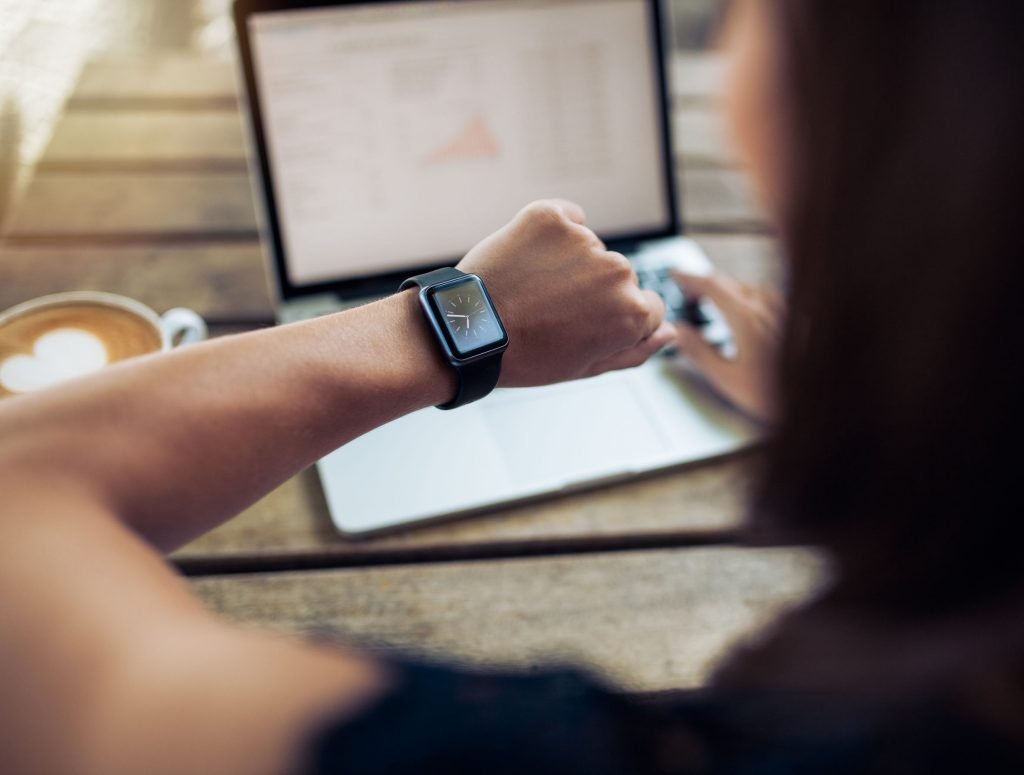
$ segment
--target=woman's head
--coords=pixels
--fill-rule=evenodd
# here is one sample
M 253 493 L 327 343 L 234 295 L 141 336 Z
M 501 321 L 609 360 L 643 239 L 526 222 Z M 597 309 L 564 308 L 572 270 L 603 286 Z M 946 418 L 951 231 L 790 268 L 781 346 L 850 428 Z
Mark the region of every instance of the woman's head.
M 731 117 L 759 188 L 779 228 L 790 263 L 790 312 L 780 368 L 781 421 L 756 500 L 755 525 L 826 545 L 836 554 L 843 577 L 837 594 L 905 611 L 925 611 L 988 597 L 1024 582 L 1024 563 L 1018 561 L 1022 496 L 1016 487 L 1024 432 L 1024 317 L 1017 295 L 1024 286 L 1024 261 L 1017 211 L 1024 203 L 1024 100 L 1019 82 L 1024 69 L 1024 6 L 1016 0 L 915 0 L 838 3 L 831 0 L 737 0 L 731 30 L 734 65 Z

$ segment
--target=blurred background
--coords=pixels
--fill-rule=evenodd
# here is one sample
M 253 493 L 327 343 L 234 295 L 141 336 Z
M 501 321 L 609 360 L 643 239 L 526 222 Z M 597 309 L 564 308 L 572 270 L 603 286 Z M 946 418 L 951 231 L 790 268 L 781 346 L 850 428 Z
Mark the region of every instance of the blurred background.
M 44 149 L 63 104 L 77 80 L 83 62 L 99 53 L 116 55 L 145 52 L 204 51 L 213 56 L 231 57 L 232 29 L 229 14 L 231 0 L 0 0 L 0 223 L 31 173 L 32 167 Z M 717 0 L 670 0 L 674 45 L 686 49 L 702 49 L 712 42 L 717 20 Z

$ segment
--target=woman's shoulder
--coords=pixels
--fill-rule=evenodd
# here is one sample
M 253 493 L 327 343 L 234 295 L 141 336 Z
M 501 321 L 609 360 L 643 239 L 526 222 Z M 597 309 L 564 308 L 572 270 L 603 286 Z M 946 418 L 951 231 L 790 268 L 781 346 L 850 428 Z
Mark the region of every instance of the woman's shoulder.
M 314 744 L 314 773 L 487 773 L 491 775 L 584 772 L 602 775 L 657 773 L 864 773 L 1024 772 L 1024 746 L 959 712 L 955 704 L 936 698 L 892 707 L 846 706 L 813 694 L 715 689 L 650 700 L 625 697 L 576 669 L 554 669 L 530 674 L 475 671 L 454 667 L 408 663 L 400 665 L 394 689 L 358 718 L 341 721 L 321 730 Z
M 340 722 L 323 730 L 314 744 L 316 773 L 354 772 L 392 774 L 418 772 L 473 773 L 559 773 L 583 771 L 597 774 L 627 772 L 628 752 L 620 749 L 626 741 L 619 733 L 619 723 L 631 715 L 630 703 L 574 669 L 551 669 L 531 674 L 473 670 L 440 665 L 405 662 L 397 665 L 394 688 L 359 718 Z

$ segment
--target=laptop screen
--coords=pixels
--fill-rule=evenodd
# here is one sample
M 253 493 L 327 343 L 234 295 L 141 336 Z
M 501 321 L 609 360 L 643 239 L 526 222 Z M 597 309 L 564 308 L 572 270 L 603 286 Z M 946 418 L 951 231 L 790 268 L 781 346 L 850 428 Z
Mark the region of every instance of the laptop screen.
M 258 92 L 259 118 L 288 285 L 298 287 L 371 276 L 454 261 L 533 199 L 564 196 L 583 205 L 591 227 L 606 240 L 669 232 L 674 223 L 665 146 L 653 4 L 646 0 L 454 0 L 448 2 L 359 4 L 258 12 L 246 17 L 252 72 Z

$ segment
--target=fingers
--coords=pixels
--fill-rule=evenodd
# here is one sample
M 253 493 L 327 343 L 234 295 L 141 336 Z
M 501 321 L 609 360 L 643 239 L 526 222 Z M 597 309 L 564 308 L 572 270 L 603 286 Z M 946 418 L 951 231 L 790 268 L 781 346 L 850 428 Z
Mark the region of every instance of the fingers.
M 667 321 L 663 321 L 653 333 L 635 347 L 631 349 L 641 354 L 646 353 L 641 362 L 645 361 L 652 355 L 662 349 L 676 342 L 678 335 L 674 325 Z
M 632 368 L 642 365 L 659 351 L 677 340 L 677 332 L 671 323 L 663 322 L 652 334 L 632 347 L 596 362 L 588 372 L 588 376 L 594 376 L 609 371 Z
M 782 318 L 784 314 L 786 305 L 783 294 L 775 288 L 762 288 L 760 292 L 761 299 L 773 315 L 777 318 Z
M 722 357 L 716 348 L 704 340 L 698 331 L 690 326 L 684 324 L 678 326 L 676 332 L 677 336 L 676 343 L 681 353 L 689 360 L 716 385 L 723 386 L 729 384 L 730 374 L 734 368 L 734 363 Z
M 574 202 L 567 200 L 555 200 L 567 217 L 572 221 L 580 225 L 586 225 L 586 214 L 582 207 Z
M 705 297 L 711 300 L 729 320 L 735 319 L 742 311 L 747 303 L 744 285 L 733 278 L 719 274 L 714 274 L 703 276 L 677 272 L 673 275 L 687 296 Z
M 594 247 L 601 250 L 606 249 L 605 243 L 599 238 L 595 232 L 586 225 L 586 214 L 581 206 L 569 200 L 558 199 L 547 200 L 553 206 L 566 218 L 573 224 L 572 228 L 580 234 Z
M 513 228 L 517 221 L 525 221 L 544 229 L 552 229 L 556 232 L 571 232 L 584 239 L 590 244 L 601 249 L 605 248 L 604 244 L 590 228 L 586 226 L 586 216 L 582 207 L 576 203 L 566 199 L 552 198 L 532 202 L 522 209 L 518 216 L 509 224 L 509 228 Z
M 642 339 L 646 339 L 654 334 L 665 321 L 666 310 L 664 302 L 660 295 L 653 291 L 649 290 L 641 290 L 640 292 L 648 311 L 647 317 L 642 332 Z
M 582 207 L 578 204 L 569 200 L 557 198 L 554 198 L 541 201 L 557 209 L 572 222 L 581 225 L 586 225 L 586 216 Z

